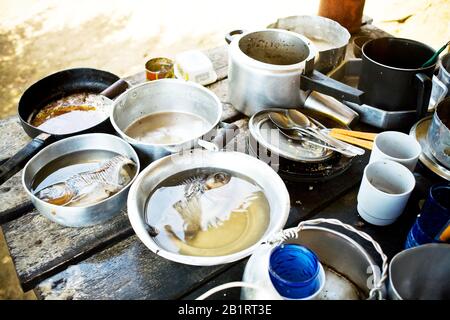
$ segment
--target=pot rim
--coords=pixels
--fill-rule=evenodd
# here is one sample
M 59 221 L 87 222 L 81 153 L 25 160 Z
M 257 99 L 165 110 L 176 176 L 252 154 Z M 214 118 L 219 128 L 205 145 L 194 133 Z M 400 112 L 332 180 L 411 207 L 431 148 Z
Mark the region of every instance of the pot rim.
M 24 189 L 31 200 L 53 209 L 64 207 L 64 210 L 69 212 L 64 214 L 77 213 L 81 209 L 87 209 L 102 205 L 107 202 L 119 197 L 124 192 L 131 187 L 139 175 L 140 167 L 140 163 L 139 158 L 135 150 L 124 140 L 112 134 L 98 133 L 90 133 L 86 134 L 78 135 L 59 140 L 49 145 L 40 151 L 28 161 L 23 170 L 21 179 Z M 115 194 L 99 202 L 97 202 L 87 206 L 69 207 L 51 204 L 40 199 L 31 192 L 25 181 L 25 176 L 29 166 L 38 157 L 61 144 L 66 143 L 66 144 L 75 139 L 86 138 L 90 137 L 95 138 L 95 136 L 103 136 L 118 141 L 126 146 L 137 161 L 135 161 L 136 165 L 136 172 L 130 182 Z M 67 154 L 79 151 L 85 151 L 83 150 L 75 150 Z M 100 150 L 102 149 L 86 149 L 84 150 Z M 45 164 L 48 164 L 51 160 Z M 63 154 L 59 156 L 65 155 Z
M 414 40 L 405 38 L 387 37 L 381 37 L 379 38 L 375 38 L 366 42 L 361 48 L 362 56 L 362 60 L 366 59 L 371 62 L 381 67 L 392 70 L 408 72 L 416 72 L 427 71 L 435 68 L 437 62 L 427 67 L 420 67 L 412 69 L 410 68 L 404 68 L 394 67 L 386 65 L 374 60 L 367 55 L 365 51 L 366 47 L 371 43 L 375 41 L 383 40 L 387 39 L 393 41 L 391 40 L 402 42 L 404 42 L 421 45 L 431 50 L 429 51 L 436 52 L 433 48 L 421 42 Z
M 145 82 L 134 86 L 124 92 L 115 100 L 109 117 L 112 125 L 116 132 L 119 133 L 122 138 L 132 145 L 138 145 L 151 147 L 166 148 L 168 149 L 180 147 L 188 143 L 194 142 L 215 128 L 219 123 L 221 119 L 223 111 L 222 107 L 222 103 L 218 97 L 210 90 L 199 84 L 194 82 L 171 78 L 167 78 L 163 79 L 155 80 Z M 114 118 L 114 112 L 122 100 L 124 99 L 134 91 L 139 89 L 142 87 L 149 87 L 157 85 L 160 83 L 167 83 L 176 83 L 197 89 L 211 97 L 216 103 L 218 113 L 214 123 L 210 123 L 207 129 L 205 130 L 198 136 L 184 140 L 178 143 L 166 144 L 150 143 L 137 140 L 129 136 L 119 127 Z M 149 113 L 143 116 L 151 115 Z
M 234 37 L 233 40 L 229 46 L 230 58 L 231 60 L 234 52 L 236 54 L 236 58 L 244 62 L 248 66 L 273 72 L 273 71 L 286 72 L 298 72 L 298 70 L 304 70 L 307 61 L 314 60 L 318 52 L 311 40 L 306 37 L 302 35 L 288 30 L 271 28 L 270 28 L 248 31 Z M 292 36 L 304 42 L 309 49 L 309 53 L 307 57 L 303 60 L 299 62 L 294 64 L 284 65 L 279 65 L 262 62 L 250 57 L 242 51 L 239 47 L 239 43 L 242 38 L 248 35 L 258 33 L 263 33 L 265 32 L 271 32 L 284 33 Z
M 445 243 L 429 243 L 425 244 L 410 248 L 399 252 L 394 256 L 389 264 L 389 291 L 390 291 L 394 294 L 396 299 L 404 300 L 404 298 L 400 295 L 395 286 L 395 284 L 392 278 L 392 269 L 394 264 L 405 255 L 409 255 L 417 251 L 422 251 L 428 249 L 426 248 L 440 247 L 444 248 L 446 247 L 450 247 L 450 245 Z
M 289 16 L 277 19 L 277 21 L 267 26 L 267 28 L 274 29 L 288 30 L 284 28 L 274 27 L 281 21 L 291 19 L 295 19 L 296 21 L 300 20 L 304 23 L 312 22 L 306 20 L 311 20 L 313 21 L 326 23 L 330 25 L 334 30 L 339 31 L 346 40 L 341 42 L 340 41 L 338 45 L 334 45 L 332 48 L 324 50 L 316 50 L 320 53 L 326 52 L 330 52 L 338 49 L 347 46 L 351 38 L 351 35 L 348 30 L 344 27 L 338 22 L 329 18 L 321 16 L 315 15 L 292 15 L 294 16 Z M 304 36 L 309 39 L 307 35 L 293 30 L 291 31 Z M 334 40 L 333 44 L 336 42 L 333 37 L 328 37 L 327 40 Z M 323 27 L 323 25 L 320 26 Z
M 267 164 L 260 160 L 244 153 L 233 151 L 212 151 L 196 149 L 182 156 L 185 157 L 193 157 L 197 153 L 219 153 L 223 156 L 246 159 L 244 160 L 251 161 L 256 165 L 265 168 L 264 179 L 271 179 L 272 184 L 276 184 L 282 210 L 279 218 L 270 231 L 268 226 L 264 235 L 255 243 L 247 248 L 228 255 L 216 256 L 193 256 L 176 253 L 167 250 L 157 245 L 145 229 L 145 221 L 141 222 L 143 216 L 136 200 L 138 193 L 142 192 L 140 189 L 141 185 L 147 177 L 149 175 L 160 166 L 166 166 L 170 164 L 173 157 L 180 156 L 178 153 L 169 155 L 159 159 L 153 162 L 142 171 L 130 188 L 127 201 L 128 215 L 132 228 L 142 243 L 154 253 L 169 260 L 184 264 L 200 266 L 210 266 L 233 262 L 251 255 L 256 248 L 262 243 L 267 241 L 276 233 L 281 231 L 288 219 L 290 208 L 290 198 L 286 187 L 282 179 Z M 213 164 L 205 162 L 200 166 L 195 166 L 192 168 L 202 168 L 213 167 L 218 168 Z M 144 238 L 140 235 L 145 232 L 149 237 Z M 248 174 L 243 173 L 236 170 L 235 171 L 248 177 Z M 177 173 L 173 171 L 167 178 Z M 250 177 L 254 181 L 256 181 Z

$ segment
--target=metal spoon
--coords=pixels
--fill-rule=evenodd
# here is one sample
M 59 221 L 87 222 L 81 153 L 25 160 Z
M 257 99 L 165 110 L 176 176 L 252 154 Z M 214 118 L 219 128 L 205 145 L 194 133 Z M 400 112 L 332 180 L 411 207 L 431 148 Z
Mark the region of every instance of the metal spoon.
M 310 121 L 309 117 L 308 117 L 299 111 L 295 109 L 289 109 L 287 112 L 287 117 L 294 125 L 302 128 L 306 130 L 310 131 L 319 136 L 321 140 L 337 148 L 341 148 L 346 150 L 352 152 L 357 155 L 363 155 L 365 152 L 365 150 L 334 138 L 325 133 L 321 129 L 325 128 L 321 124 L 320 128 L 316 123 L 319 123 L 314 120 L 314 124 Z
M 300 142 L 305 142 L 305 143 L 314 145 L 322 148 L 340 153 L 340 149 L 339 151 L 338 149 L 323 143 L 321 143 L 305 138 L 305 135 L 303 134 L 298 130 L 294 130 L 294 129 L 290 130 L 286 130 L 279 127 L 278 126 L 279 131 L 285 136 L 289 139 Z
M 303 128 L 298 126 L 291 122 L 285 113 L 277 112 L 270 112 L 269 117 L 274 124 L 281 130 L 295 130 L 302 134 L 306 134 L 327 143 L 324 139 L 313 133 L 309 132 Z M 348 150 L 344 149 L 340 147 L 332 146 L 325 144 L 319 144 L 319 146 L 338 152 L 344 155 L 349 157 L 353 157 L 358 154 Z M 309 140 L 308 140 L 308 142 L 314 142 Z

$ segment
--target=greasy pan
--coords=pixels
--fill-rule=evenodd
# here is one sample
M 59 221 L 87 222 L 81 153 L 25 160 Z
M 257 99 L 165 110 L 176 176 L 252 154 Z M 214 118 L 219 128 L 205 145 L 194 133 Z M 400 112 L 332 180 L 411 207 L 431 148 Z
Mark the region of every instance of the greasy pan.
M 18 115 L 22 126 L 24 130 L 33 140 L 28 143 L 25 147 L 0 166 L 0 186 L 12 176 L 23 168 L 26 162 L 35 154 L 45 146 L 57 140 L 78 134 L 93 132 L 110 132 L 112 129 L 109 118 L 99 123 L 88 128 L 67 134 L 53 134 L 44 131 L 32 125 L 28 122 L 30 118 L 49 103 L 56 100 L 75 93 L 100 93 L 99 99 L 99 103 L 112 106 L 112 99 L 125 90 L 129 86 L 126 82 L 115 75 L 105 71 L 87 68 L 75 68 L 61 71 L 50 75 L 38 81 L 32 85 L 25 91 L 20 100 L 18 106 Z

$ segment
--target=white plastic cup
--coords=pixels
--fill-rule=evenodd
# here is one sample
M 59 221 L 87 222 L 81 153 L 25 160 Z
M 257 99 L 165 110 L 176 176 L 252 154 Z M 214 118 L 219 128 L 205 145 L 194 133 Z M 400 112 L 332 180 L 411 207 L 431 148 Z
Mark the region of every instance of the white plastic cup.
M 368 164 L 365 169 L 357 198 L 357 209 L 360 216 L 366 221 L 374 225 L 383 226 L 394 223 L 402 213 L 415 186 L 415 180 L 414 176 L 410 170 L 404 166 L 391 160 L 381 160 Z
M 377 135 L 374 141 L 373 148 L 370 158 L 369 164 L 379 160 L 386 159 L 392 160 L 401 164 L 408 168 L 413 173 L 419 157 L 422 151 L 421 147 L 414 137 L 408 135 L 397 131 L 386 131 Z

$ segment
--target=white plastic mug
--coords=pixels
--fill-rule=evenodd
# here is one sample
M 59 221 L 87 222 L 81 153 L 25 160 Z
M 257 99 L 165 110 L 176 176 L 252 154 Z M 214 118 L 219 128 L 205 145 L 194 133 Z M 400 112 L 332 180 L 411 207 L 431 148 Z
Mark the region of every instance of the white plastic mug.
M 382 226 L 392 224 L 402 213 L 415 186 L 415 179 L 413 174 L 404 166 L 391 160 L 381 160 L 368 164 L 365 168 L 357 199 L 358 203 L 357 208 L 359 215 L 366 221 L 372 224 Z
M 386 131 L 377 135 L 374 141 L 373 148 L 369 162 L 372 163 L 379 160 L 386 159 L 392 160 L 401 164 L 408 168 L 412 173 L 416 165 L 419 157 L 422 151 L 420 144 L 413 137 L 401 132 L 393 131 Z

